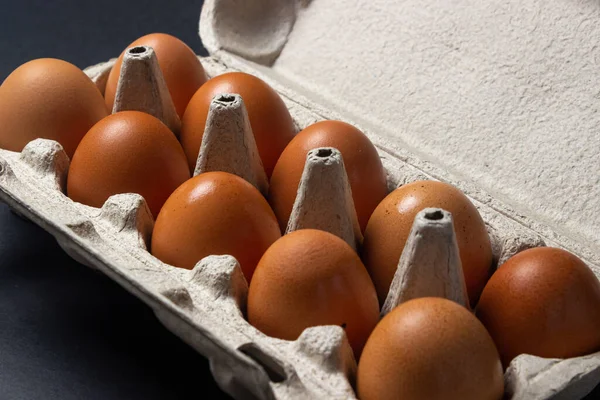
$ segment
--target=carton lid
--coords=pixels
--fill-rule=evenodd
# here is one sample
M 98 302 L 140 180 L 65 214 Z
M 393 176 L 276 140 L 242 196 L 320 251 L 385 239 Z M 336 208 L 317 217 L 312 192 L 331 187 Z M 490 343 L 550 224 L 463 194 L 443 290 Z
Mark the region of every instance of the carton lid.
M 600 3 L 588 1 L 494 0 L 399 0 L 295 0 L 207 0 L 203 9 L 200 27 L 202 41 L 212 55 L 228 54 L 254 64 L 263 72 L 322 104 L 375 128 L 375 132 L 457 176 L 469 181 L 521 213 L 549 226 L 557 232 L 600 252 L 600 72 Z

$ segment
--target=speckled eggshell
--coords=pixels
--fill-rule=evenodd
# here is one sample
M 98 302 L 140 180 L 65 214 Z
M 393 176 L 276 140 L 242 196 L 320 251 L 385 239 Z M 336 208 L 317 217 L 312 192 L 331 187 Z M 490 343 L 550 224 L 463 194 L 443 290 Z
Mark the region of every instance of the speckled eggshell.
M 465 195 L 455 187 L 445 183 L 434 181 L 418 181 L 403 186 L 393 191 L 377 206 L 370 219 L 365 232 L 363 246 L 363 260 L 374 282 L 381 304 L 385 300 L 402 252 L 411 230 L 416 213 L 427 207 L 437 207 L 448 211 L 452 214 L 458 247 L 468 293 L 471 305 L 475 305 L 491 273 L 492 261 L 492 248 L 485 224 L 475 207 Z
M 483 292 L 475 313 L 486 327 L 497 344 L 504 365 L 506 368 L 513 358 L 523 353 L 550 358 L 567 358 L 580 356 L 600 350 L 600 283 L 591 270 L 576 256 L 562 249 L 545 247 L 524 250 L 512 257 L 498 269 L 490 279 Z
M 303 130 L 289 143 L 276 164 L 270 183 L 269 200 L 278 218 L 282 230 L 286 227 L 291 213 L 306 160 L 307 153 L 314 148 L 323 147 L 334 147 L 341 152 L 344 164 L 351 187 L 354 202 L 360 227 L 363 232 L 370 216 L 379 203 L 387 194 L 386 174 L 376 149 L 364 133 L 353 126 L 342 121 L 329 120 L 318 122 L 309 126 Z
M 142 37 L 131 43 L 127 48 L 138 46 L 149 46 L 153 48 L 178 115 L 182 117 L 189 101 L 199 87 L 207 81 L 207 76 L 202 65 L 192 49 L 179 39 L 173 36 L 162 33 L 154 33 Z M 124 51 L 117 60 L 110 73 L 107 82 L 105 92 L 105 99 L 107 107 L 112 110 L 120 73 Z
M 144 197 L 153 215 L 157 215 L 165 201 L 175 189 L 190 177 L 183 151 L 174 134 L 158 119 L 148 114 L 136 111 L 123 111 L 106 117 L 92 127 L 82 140 L 73 157 L 67 180 L 67 192 L 69 197 L 75 201 L 99 208 L 112 195 L 122 193 L 138 193 Z
M 15 69 L 6 79 L 0 87 L 0 148 L 20 152 L 28 142 L 38 138 L 52 139 L 60 143 L 68 156 L 72 157 L 82 138 L 93 125 L 108 114 L 101 93 L 85 73 L 70 63 L 58 59 L 45 58 L 30 61 Z
M 190 170 L 194 169 L 197 159 L 206 123 L 209 107 L 213 97 L 221 93 L 235 93 L 240 95 L 244 102 L 258 149 L 267 177 L 270 177 L 274 167 L 281 153 L 294 136 L 295 130 L 292 118 L 283 101 L 279 96 L 270 86 L 260 79 L 252 75 L 240 72 L 231 72 L 214 77 L 207 82 L 195 93 L 188 106 L 182 120 L 182 130 L 180 136 L 180 140 L 188 158 Z
M 321 325 L 339 325 L 344 327 L 350 344 L 357 359 L 369 335 L 379 319 L 379 309 L 375 290 L 366 270 L 356 253 L 349 245 L 337 236 L 320 230 L 304 229 L 287 234 L 272 245 L 260 260 L 249 288 L 248 301 L 248 321 L 267 335 L 288 340 L 296 340 L 305 328 Z
M 369 338 L 358 365 L 357 380 L 358 397 L 362 400 L 419 400 L 423 399 L 464 400 L 498 400 L 502 398 L 504 390 L 502 366 L 494 343 L 482 324 L 465 308 L 450 300 L 428 297 L 411 300 L 398 306 L 381 320 Z
M 223 172 L 209 172 L 198 175 L 181 185 L 167 200 L 156 221 L 152 236 L 151 253 L 164 262 L 180 268 L 192 269 L 199 260 L 210 255 L 232 255 L 237 259 L 248 282 L 250 282 L 258 261 L 270 245 L 278 239 L 281 235 L 276 219 L 266 200 L 255 187 L 238 176 Z

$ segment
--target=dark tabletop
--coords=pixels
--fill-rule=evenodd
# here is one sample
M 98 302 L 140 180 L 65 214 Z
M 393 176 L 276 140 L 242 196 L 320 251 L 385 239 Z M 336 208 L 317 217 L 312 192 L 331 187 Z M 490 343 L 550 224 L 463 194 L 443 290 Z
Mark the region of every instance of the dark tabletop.
M 218 389 L 210 374 L 207 360 L 181 341 L 162 326 L 148 307 L 103 275 L 75 262 L 66 255 L 50 235 L 37 226 L 12 214 L 4 204 L 0 202 L 0 399 L 156 399 L 227 398 Z M 21 64 L 34 58 L 49 57 L 64 59 L 82 68 L 116 57 L 130 42 L 147 33 L 162 32 L 173 34 L 183 40 L 199 54 L 206 54 L 197 32 L 202 1 L 98 0 L 32 0 L 4 1 L 0 2 L 0 81 Z

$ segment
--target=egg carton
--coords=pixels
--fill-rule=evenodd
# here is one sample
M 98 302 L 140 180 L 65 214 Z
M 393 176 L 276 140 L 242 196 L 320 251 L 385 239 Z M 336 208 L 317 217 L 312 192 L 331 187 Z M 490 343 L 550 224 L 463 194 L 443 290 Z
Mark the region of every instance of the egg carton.
M 308 327 L 295 342 L 268 337 L 244 321 L 248 285 L 236 260 L 230 256 L 211 256 L 199 261 L 192 271 L 182 270 L 163 263 L 146 250 L 152 233 L 153 219 L 142 197 L 135 194 L 112 195 L 100 209 L 72 202 L 64 193 L 69 161 L 58 142 L 39 139 L 28 144 L 20 154 L 0 149 L 0 198 L 16 212 L 31 220 L 52 234 L 67 253 L 83 264 L 98 269 L 150 306 L 166 327 L 210 360 L 211 371 L 220 387 L 235 398 L 286 399 L 299 398 L 356 398 L 352 388 L 356 364 L 342 328 L 337 326 Z M 578 255 L 600 277 L 600 261 L 595 249 L 515 210 L 469 181 L 403 147 L 363 119 L 359 113 L 343 112 L 312 92 L 309 82 L 303 88 L 272 69 L 297 21 L 310 6 L 307 0 L 290 1 L 264 0 L 255 2 L 213 0 L 205 2 L 200 23 L 201 38 L 212 56 L 200 59 L 209 77 L 230 71 L 242 71 L 258 76 L 280 93 L 299 130 L 322 119 L 340 119 L 353 124 L 366 133 L 376 147 L 386 170 L 389 190 L 416 180 L 429 179 L 446 181 L 460 188 L 476 206 L 486 224 L 492 243 L 495 266 L 500 265 L 511 256 L 526 248 L 548 245 L 564 248 Z M 600 382 L 600 353 L 569 359 L 551 359 L 522 355 L 513 360 L 505 374 L 506 391 L 509 399 L 569 399 L 582 397 Z M 438 254 L 457 268 L 453 230 L 448 228 L 449 216 L 440 211 L 443 218 L 429 221 L 423 211 L 416 220 L 411 237 L 401 257 L 399 272 L 412 260 Z M 114 59 L 84 70 L 103 92 Z M 383 313 L 406 298 L 405 283 L 396 274 Z M 439 289 L 461 303 L 460 275 L 448 276 L 448 287 Z M 429 240 L 416 241 L 414 232 L 430 231 Z M 347 223 L 343 235 L 348 242 L 354 241 Z M 421 283 L 417 279 L 409 286 L 418 287 Z M 347 196 L 341 196 L 339 202 L 347 201 Z M 427 264 L 437 269 L 436 262 Z

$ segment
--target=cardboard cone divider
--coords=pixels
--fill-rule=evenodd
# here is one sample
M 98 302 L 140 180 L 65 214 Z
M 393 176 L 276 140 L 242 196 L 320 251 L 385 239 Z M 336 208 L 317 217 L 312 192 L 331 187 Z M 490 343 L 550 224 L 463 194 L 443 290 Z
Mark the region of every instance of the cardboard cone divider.
M 416 215 L 410 233 L 403 250 L 387 296 L 381 311 L 382 317 L 400 304 L 409 300 L 422 297 L 442 297 L 456 302 L 470 309 L 467 291 L 456 239 L 452 215 L 447 211 L 437 208 L 425 208 Z
M 153 48 L 149 46 L 136 46 L 127 49 L 124 53 L 113 106 L 112 113 L 123 111 L 141 111 L 154 116 L 160 120 L 172 131 L 178 136 L 181 126 L 181 122 L 176 110 Z
M 217 171 L 232 173 L 246 180 L 258 189 L 263 195 L 267 195 L 269 184 L 265 173 L 242 97 L 238 94 L 222 93 L 213 97 L 210 105 L 201 145 L 194 172 L 194 176 L 204 172 Z
M 340 151 L 331 147 L 321 147 L 310 150 L 307 154 L 305 165 L 285 234 L 302 229 L 317 229 L 329 232 L 343 239 L 355 250 L 359 250 L 362 243 L 363 238 L 358 221 L 348 178 Z

